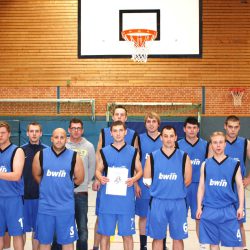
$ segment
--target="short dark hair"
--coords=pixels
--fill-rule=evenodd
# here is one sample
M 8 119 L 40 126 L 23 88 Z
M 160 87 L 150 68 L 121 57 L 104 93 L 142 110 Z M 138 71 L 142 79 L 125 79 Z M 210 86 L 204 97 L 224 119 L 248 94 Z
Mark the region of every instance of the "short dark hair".
M 175 134 L 176 135 L 177 135 L 175 127 L 174 127 L 170 125 L 168 125 L 164 126 L 161 130 L 161 134 L 162 136 L 163 132 L 164 129 L 169 130 L 173 130 Z
M 82 120 L 81 120 L 77 118 L 72 118 L 69 123 L 69 128 L 71 128 L 71 124 L 74 123 L 80 123 L 83 128 L 83 124 Z
M 33 121 L 35 122 L 30 122 L 27 126 L 27 132 L 28 132 L 31 125 L 35 126 L 39 126 L 41 132 L 42 130 L 42 125 L 40 123 Z
M 126 110 L 125 106 L 121 105 L 116 105 L 115 107 L 114 105 L 113 112 L 113 116 L 114 114 L 116 109 L 124 109 L 125 111 L 126 117 L 127 115 L 127 108 Z
M 117 126 L 122 125 L 125 130 L 127 129 L 126 124 L 121 121 L 116 121 L 112 123 L 110 127 L 110 131 L 112 131 L 113 127 Z
M 9 123 L 8 123 L 4 121 L 0 121 L 0 128 L 3 127 L 5 127 L 8 132 L 10 133 L 11 131 Z
M 225 121 L 225 125 L 227 125 L 229 121 L 235 122 L 239 122 L 240 124 L 240 120 L 239 117 L 238 117 L 234 115 L 231 115 L 227 117 Z
M 199 123 L 196 117 L 194 117 L 190 116 L 189 118 L 188 116 L 184 122 L 183 127 L 186 127 L 187 123 L 194 125 L 197 125 L 199 128 Z

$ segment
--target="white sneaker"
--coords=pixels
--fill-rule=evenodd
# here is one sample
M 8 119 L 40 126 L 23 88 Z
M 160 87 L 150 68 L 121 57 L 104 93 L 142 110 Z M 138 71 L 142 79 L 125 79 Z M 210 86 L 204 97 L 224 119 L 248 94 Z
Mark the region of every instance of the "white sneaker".
M 200 248 L 198 249 L 202 250 L 206 250 L 206 245 L 204 244 L 200 244 Z

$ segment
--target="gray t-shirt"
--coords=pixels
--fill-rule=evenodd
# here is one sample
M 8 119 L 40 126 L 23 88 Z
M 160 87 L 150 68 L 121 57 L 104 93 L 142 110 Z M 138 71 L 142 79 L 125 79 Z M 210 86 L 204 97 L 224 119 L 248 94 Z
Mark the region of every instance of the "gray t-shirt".
M 94 175 L 95 169 L 95 161 L 96 163 L 95 154 L 95 150 L 93 144 L 83 137 L 79 143 L 75 143 L 70 141 L 70 138 L 68 138 L 66 145 L 67 148 L 72 150 L 78 152 L 81 157 L 83 161 L 85 173 L 84 182 L 76 188 L 73 190 L 76 192 L 87 192 L 88 190 L 88 185 L 91 181 Z

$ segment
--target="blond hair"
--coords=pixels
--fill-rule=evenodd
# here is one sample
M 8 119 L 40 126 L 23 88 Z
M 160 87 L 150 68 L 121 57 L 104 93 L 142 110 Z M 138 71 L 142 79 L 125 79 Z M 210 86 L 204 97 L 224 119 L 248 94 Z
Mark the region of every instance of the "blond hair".
M 149 113 L 145 115 L 144 120 L 145 125 L 148 118 L 152 119 L 155 118 L 160 126 L 161 121 L 160 116 L 155 112 L 149 112 Z
M 10 133 L 11 131 L 10 126 L 7 122 L 3 121 L 0 121 L 0 128 L 3 127 L 5 127 L 8 132 Z
M 210 141 L 212 141 L 213 138 L 217 136 L 222 136 L 226 142 L 226 137 L 224 132 L 218 131 L 216 131 L 212 133 L 210 137 Z

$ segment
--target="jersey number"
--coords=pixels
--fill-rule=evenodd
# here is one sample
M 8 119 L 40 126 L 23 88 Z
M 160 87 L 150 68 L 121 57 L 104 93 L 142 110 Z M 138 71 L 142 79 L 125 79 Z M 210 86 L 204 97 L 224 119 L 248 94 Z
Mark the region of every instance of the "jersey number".
M 70 228 L 70 236 L 74 236 L 74 227 L 72 225 Z
M 186 234 L 188 231 L 188 227 L 187 223 L 184 223 L 183 226 L 183 230 Z
M 239 228 L 237 231 L 236 237 L 237 235 L 238 240 L 241 241 L 241 233 Z
M 20 224 L 21 228 L 23 228 L 23 219 L 21 217 L 18 221 Z

